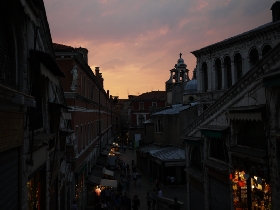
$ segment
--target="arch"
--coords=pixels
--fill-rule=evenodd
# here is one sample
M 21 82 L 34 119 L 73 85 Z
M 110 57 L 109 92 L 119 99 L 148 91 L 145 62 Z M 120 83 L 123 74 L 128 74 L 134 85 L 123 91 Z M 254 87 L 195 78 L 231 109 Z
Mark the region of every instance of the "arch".
M 216 88 L 217 90 L 221 90 L 222 88 L 222 70 L 221 61 L 219 58 L 215 60 L 215 64 L 216 76 Z
M 200 147 L 198 146 L 194 146 L 191 152 L 191 163 L 190 165 L 195 168 L 198 169 L 202 170 L 201 155 Z
M 236 53 L 234 56 L 234 75 L 236 79 L 236 81 L 240 79 L 243 75 L 242 70 L 243 72 L 242 67 L 242 58 L 240 53 Z
M 272 48 L 269 44 L 267 44 L 263 46 L 262 51 L 262 57 L 266 55 Z
M 201 69 L 202 71 L 202 91 L 205 92 L 208 90 L 208 67 L 206 63 L 207 62 L 203 62 Z
M 225 79 L 224 77 L 225 82 L 225 86 L 226 88 L 230 88 L 232 85 L 232 80 L 231 65 L 231 58 L 228 56 L 227 55 L 224 59 L 224 67 Z
M 254 48 L 250 50 L 249 55 L 250 68 L 252 68 L 259 60 L 259 54 L 257 49 L 255 48 Z

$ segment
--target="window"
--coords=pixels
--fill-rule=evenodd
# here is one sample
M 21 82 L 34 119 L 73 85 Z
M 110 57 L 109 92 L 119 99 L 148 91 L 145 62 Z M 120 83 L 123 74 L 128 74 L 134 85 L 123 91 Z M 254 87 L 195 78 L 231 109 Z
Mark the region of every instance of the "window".
M 264 56 L 272 49 L 270 45 L 265 45 L 262 50 L 262 56 Z
M 220 59 L 216 59 L 215 63 L 216 77 L 216 88 L 217 90 L 221 90 L 222 88 L 222 74 L 221 63 Z
M 199 146 L 195 146 L 192 151 L 191 154 L 191 166 L 197 169 L 201 169 L 200 170 L 202 169 L 201 156 L 201 152 Z
M 228 161 L 227 151 L 225 143 L 223 139 L 215 138 L 210 138 L 210 152 L 209 156 L 212 158 L 214 158 L 225 162 L 229 162 Z
M 238 52 L 234 57 L 234 63 L 235 73 L 236 77 L 235 77 L 237 80 L 241 78 L 242 76 L 242 59 L 240 54 Z
M 152 102 L 152 106 L 155 107 L 157 106 L 157 102 Z
M 144 116 L 143 115 L 139 115 L 138 120 L 138 125 L 143 125 L 144 120 Z
M 229 56 L 227 56 L 226 58 L 225 56 L 224 63 L 224 67 L 226 78 L 225 77 L 226 84 L 226 88 L 230 88 L 232 85 L 232 80 L 231 65 L 231 60 Z
M 155 125 L 156 132 L 163 132 L 163 128 L 161 120 L 158 119 L 156 122 L 156 127 Z
M 118 117 L 116 117 L 116 122 L 118 122 Z
M 139 102 L 139 110 L 144 110 L 144 103 L 143 102 Z
M 208 68 L 206 63 L 203 63 L 202 66 L 202 79 L 203 81 L 202 86 L 203 84 L 202 88 L 202 91 L 206 92 L 208 89 Z
M 256 49 L 252 49 L 249 54 L 250 65 L 251 69 L 259 60 L 258 50 Z
M 1 19 L 0 24 L 0 67 L 1 65 L 0 72 L 0 83 L 11 87 L 15 87 L 16 85 L 16 64 L 15 47 L 14 42 L 15 44 L 13 32 L 11 25 L 10 23 L 9 25 L 9 18 L 5 17 Z
M 251 121 L 245 120 L 247 121 L 239 120 L 238 120 L 233 123 L 235 124 L 237 128 L 236 132 L 237 142 L 238 145 L 250 147 L 250 148 L 263 149 L 265 148 L 265 133 L 263 123 L 260 121 Z

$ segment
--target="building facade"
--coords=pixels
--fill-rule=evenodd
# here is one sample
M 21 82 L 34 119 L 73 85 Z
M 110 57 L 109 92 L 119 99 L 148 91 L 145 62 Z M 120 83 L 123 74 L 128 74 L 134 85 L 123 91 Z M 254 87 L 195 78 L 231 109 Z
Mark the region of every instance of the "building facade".
M 74 48 L 70 46 L 54 43 L 54 47 L 57 63 L 66 76 L 61 81 L 67 105 L 71 114 L 72 122 L 72 127 L 75 133 L 75 140 L 67 142 L 67 158 L 72 167 L 73 174 L 70 191 L 71 196 L 71 200 L 77 199 L 79 208 L 85 208 L 87 199 L 86 195 L 87 189 L 87 179 L 94 165 L 96 164 L 97 158 L 101 153 L 105 145 L 113 142 L 114 134 L 113 126 L 114 122 L 114 111 L 113 98 L 109 95 L 109 91 L 105 92 L 103 85 L 104 80 L 100 71 L 99 67 L 95 67 L 95 74 L 87 63 L 88 59 L 88 51 L 84 48 Z
M 197 104 L 199 116 L 184 129 L 182 133 L 186 146 L 187 200 L 188 209 L 279 209 L 279 194 L 277 190 L 278 182 L 278 171 L 279 160 L 277 156 L 279 148 L 277 148 L 278 124 L 276 123 L 279 119 L 278 113 L 279 107 L 276 99 L 279 88 L 279 70 L 280 60 L 279 54 L 280 44 L 279 28 L 280 24 L 279 15 L 279 0 L 272 5 L 273 21 L 257 28 L 193 52 L 197 59 L 197 77 L 198 81 Z

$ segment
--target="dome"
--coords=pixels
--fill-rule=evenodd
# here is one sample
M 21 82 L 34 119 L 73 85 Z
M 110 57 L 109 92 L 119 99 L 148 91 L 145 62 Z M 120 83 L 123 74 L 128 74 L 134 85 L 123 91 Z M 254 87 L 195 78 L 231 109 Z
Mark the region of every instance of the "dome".
M 179 64 L 184 64 L 184 60 L 181 58 L 179 58 L 177 62 Z
M 192 94 L 197 92 L 197 79 L 195 78 L 187 82 L 185 86 L 184 87 L 184 93 L 187 94 Z

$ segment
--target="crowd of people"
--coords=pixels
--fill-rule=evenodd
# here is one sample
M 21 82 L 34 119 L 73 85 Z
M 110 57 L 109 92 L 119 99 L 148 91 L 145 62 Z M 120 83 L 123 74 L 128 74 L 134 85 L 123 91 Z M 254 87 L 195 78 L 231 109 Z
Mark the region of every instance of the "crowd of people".
M 120 176 L 119 176 L 117 188 L 106 187 L 101 190 L 98 202 L 95 206 L 94 210 L 138 210 L 141 205 L 147 206 L 147 210 L 155 210 L 156 208 L 158 198 L 161 198 L 163 195 L 161 188 L 163 185 L 158 178 L 154 182 L 152 178 L 150 178 L 150 185 L 151 183 L 150 189 L 147 189 L 146 200 L 146 204 L 144 201 L 140 202 L 138 195 L 132 195 L 132 197 L 129 196 L 129 190 L 132 184 L 133 187 L 137 186 L 141 186 L 141 172 L 137 171 L 136 166 L 132 159 L 131 165 L 131 169 L 129 164 L 124 162 L 122 158 L 118 158 L 116 161 L 116 164 L 119 171 Z M 168 188 L 174 185 L 176 178 L 168 176 L 166 185 Z M 174 204 L 169 208 L 174 210 L 180 209 L 180 205 L 177 205 L 177 198 L 174 198 Z

